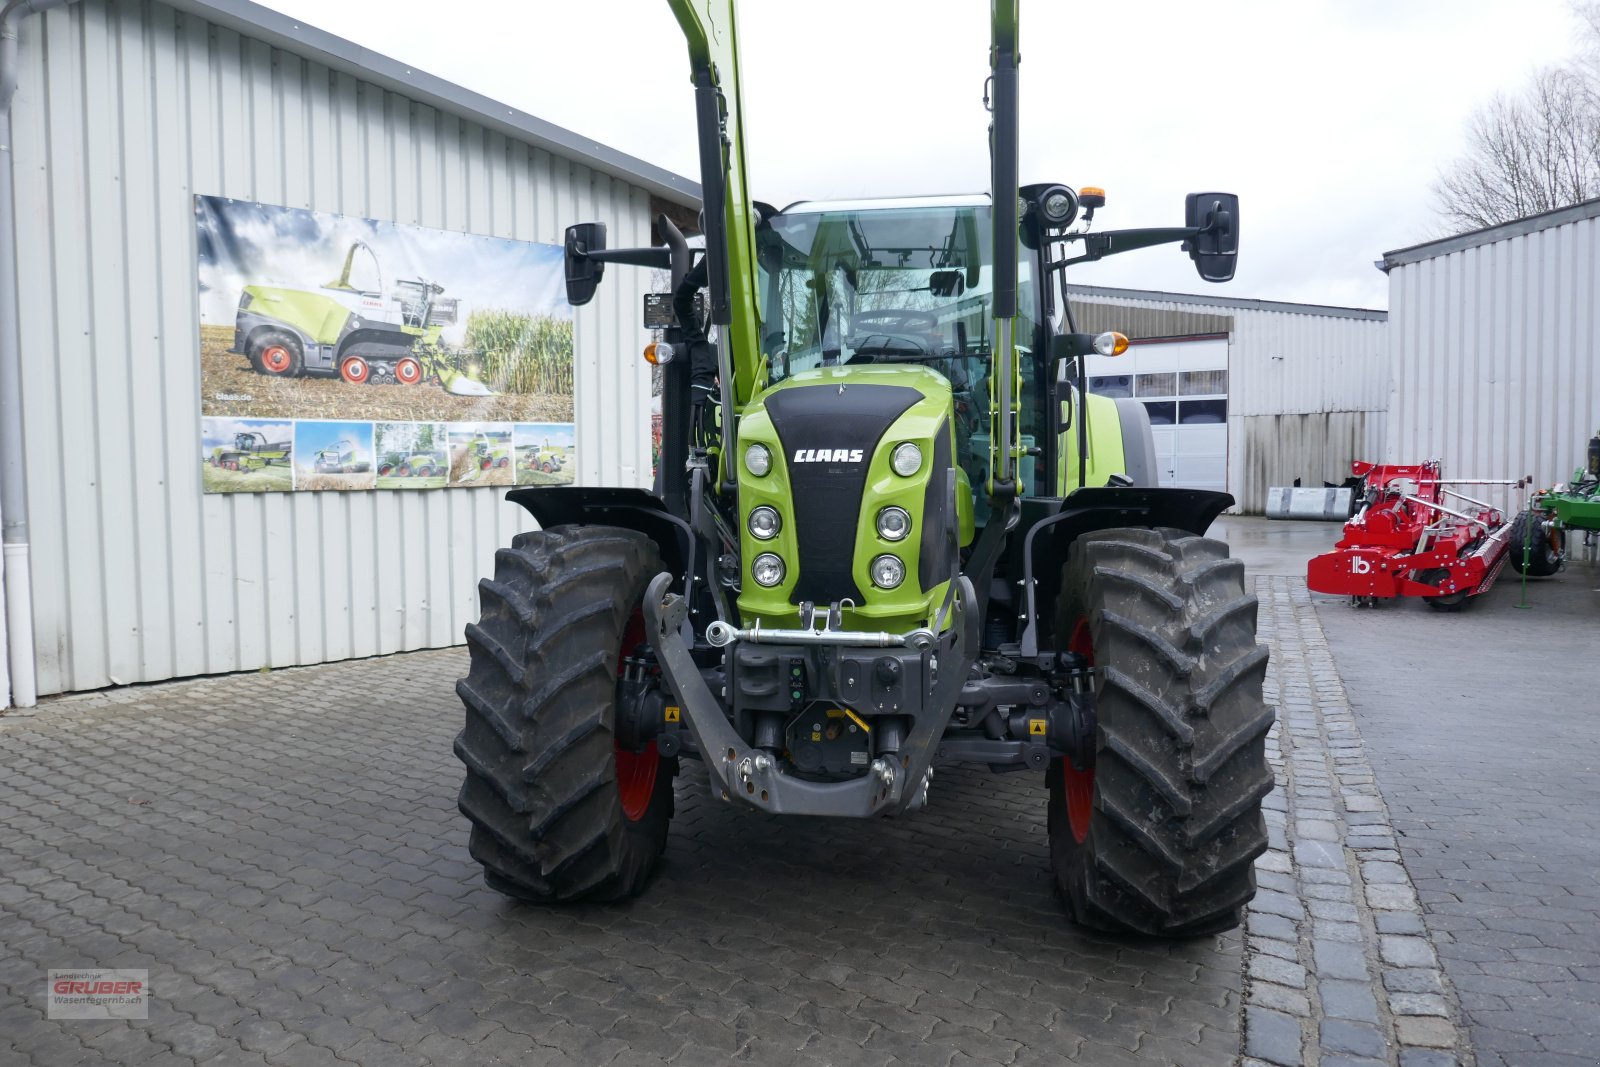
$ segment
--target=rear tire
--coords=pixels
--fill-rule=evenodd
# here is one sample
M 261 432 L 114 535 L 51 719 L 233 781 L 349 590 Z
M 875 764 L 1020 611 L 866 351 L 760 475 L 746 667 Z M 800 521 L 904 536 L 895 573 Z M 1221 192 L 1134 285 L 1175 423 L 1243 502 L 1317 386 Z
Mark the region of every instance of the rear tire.
M 1261 698 L 1268 651 L 1256 642 L 1256 597 L 1245 592 L 1243 563 L 1229 558 L 1227 544 L 1176 530 L 1120 529 L 1090 533 L 1070 546 L 1056 618 L 1059 638 L 1093 657 L 1098 723 L 1092 767 L 1079 770 L 1058 759 L 1048 772 L 1050 852 L 1058 887 L 1075 921 L 1095 929 L 1174 937 L 1207 935 L 1239 925 L 1242 907 L 1255 895 L 1254 861 L 1268 846 L 1260 802 L 1275 784 L 1265 757 L 1265 737 L 1276 716 Z
M 1546 528 L 1543 519 L 1530 510 L 1524 510 L 1513 519 L 1509 533 L 1509 563 L 1514 569 L 1531 577 L 1547 577 L 1556 574 L 1561 565 L 1561 551 L 1558 534 Z M 1524 548 L 1530 524 L 1533 526 L 1527 561 L 1524 566 Z
M 662 853 L 674 807 L 676 760 L 661 758 L 653 742 L 637 754 L 615 746 L 614 729 L 619 657 L 644 635 L 639 613 L 647 583 L 665 567 L 653 542 L 638 532 L 616 528 L 567 526 L 520 535 L 496 554 L 495 577 L 480 583 L 481 619 L 465 629 L 472 666 L 456 689 L 466 708 L 465 726 L 453 748 L 468 770 L 457 805 L 472 823 L 469 851 L 484 867 L 488 886 L 529 901 L 612 900 L 636 895 L 645 887 Z

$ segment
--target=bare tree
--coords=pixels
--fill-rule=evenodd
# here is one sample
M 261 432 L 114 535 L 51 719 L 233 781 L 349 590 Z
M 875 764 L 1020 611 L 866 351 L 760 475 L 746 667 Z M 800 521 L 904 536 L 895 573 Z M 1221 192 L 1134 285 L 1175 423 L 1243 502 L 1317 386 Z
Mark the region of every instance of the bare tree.
M 1442 173 L 1434 189 L 1440 215 L 1448 227 L 1456 231 L 1486 227 L 1600 196 L 1600 0 L 1580 0 L 1571 7 L 1580 25 L 1580 49 L 1569 63 L 1541 69 L 1518 96 L 1499 95 L 1473 113 L 1467 124 L 1468 147 L 1464 155 Z

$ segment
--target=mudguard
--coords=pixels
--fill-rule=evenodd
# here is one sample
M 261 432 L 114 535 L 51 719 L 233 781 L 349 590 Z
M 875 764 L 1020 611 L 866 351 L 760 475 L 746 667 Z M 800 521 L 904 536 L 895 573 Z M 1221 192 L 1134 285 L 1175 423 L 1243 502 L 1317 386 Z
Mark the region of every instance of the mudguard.
M 668 512 L 661 498 L 643 489 L 607 487 L 533 486 L 514 489 L 506 494 L 507 499 L 525 508 L 543 528 L 564 525 L 604 525 L 636 530 L 650 537 L 656 544 L 670 572 L 681 576 L 688 568 L 693 542 L 690 524 Z

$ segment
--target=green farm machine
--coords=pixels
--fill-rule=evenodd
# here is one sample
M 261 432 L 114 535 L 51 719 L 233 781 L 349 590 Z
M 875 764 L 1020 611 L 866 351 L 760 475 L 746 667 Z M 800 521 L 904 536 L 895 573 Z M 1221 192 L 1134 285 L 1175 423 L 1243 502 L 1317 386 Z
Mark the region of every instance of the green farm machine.
M 507 467 L 511 461 L 511 449 L 508 441 L 501 437 L 495 437 L 479 431 L 469 445 L 470 454 L 480 470 Z
M 1235 195 L 1190 194 L 1184 226 L 1094 231 L 1101 191 L 1018 181 L 1018 20 L 1016 0 L 994 0 L 989 82 L 991 190 L 987 195 L 801 203 L 776 211 L 748 194 L 733 0 L 669 0 L 687 42 L 696 103 L 705 249 L 694 249 L 665 215 L 656 220 L 665 247 L 608 249 L 601 223 L 572 225 L 565 234 L 568 301 L 587 303 L 610 263 L 670 271 L 672 293 L 645 308 L 664 334 L 646 356 L 664 370 L 662 454 L 657 488 L 525 487 L 508 494 L 540 523 L 498 552 L 494 576 L 481 583 L 481 619 L 467 628 L 471 670 L 457 685 L 467 713 L 454 749 L 467 768 L 458 806 L 471 823 L 470 849 L 494 889 L 525 900 L 619 899 L 642 891 L 666 846 L 681 760 L 700 760 L 713 798 L 775 816 L 885 817 L 936 804 L 935 762 L 1038 775 L 1048 818 L 1049 862 L 1068 911 L 1091 928 L 1183 937 L 1232 928 L 1254 892 L 1253 862 L 1268 843 L 1260 803 L 1274 785 L 1264 746 L 1274 715 L 1261 696 L 1268 651 L 1256 642 L 1256 602 L 1226 544 L 1203 536 L 1231 496 L 1158 486 L 1151 430 L 1141 405 L 1088 393 L 1085 357 L 1121 353 L 1126 337 L 1077 331 L 1065 288 L 1066 267 L 1134 249 L 1181 241 L 1206 281 L 1232 278 L 1240 226 Z
M 371 468 L 370 462 L 358 458 L 355 443 L 348 439 L 340 439 L 332 448 L 319 450 L 315 455 L 313 462 L 313 470 L 318 473 L 367 473 Z
M 416 452 L 392 451 L 386 453 L 379 459 L 376 473 L 381 477 L 424 477 L 442 476 L 448 473 L 449 466 L 446 456 L 440 452 Z
M 385 293 L 376 253 L 364 242 L 356 241 L 347 250 L 341 274 L 317 290 L 247 284 L 240 295 L 232 353 L 246 356 L 254 370 L 269 377 L 336 376 L 351 384 L 378 383 L 412 385 L 434 378 L 449 392 L 464 395 L 487 395 L 491 390 L 465 367 L 443 355 L 439 340 L 444 327 L 457 322 L 458 300 L 442 297 L 443 287 L 425 279 L 400 279 L 391 292 Z M 369 291 L 350 284 L 357 251 L 365 251 L 378 271 L 377 288 Z
M 538 444 L 529 444 L 518 449 L 518 465 L 531 471 L 537 471 L 549 474 L 554 474 L 564 469 L 566 461 L 563 453 Z
M 213 450 L 212 461 L 213 465 L 222 469 L 237 471 L 254 471 L 277 465 L 287 466 L 291 463 L 292 451 L 292 441 L 272 442 L 263 434 L 255 430 L 235 433 L 233 448 L 219 447 Z
M 1509 538 L 1511 563 L 1519 570 L 1531 576 L 1547 576 L 1558 572 L 1570 554 L 1572 533 L 1581 533 L 1585 543 L 1585 556 L 1592 561 L 1600 535 L 1600 431 L 1588 441 L 1585 465 L 1575 470 L 1568 482 L 1534 494 L 1527 509 L 1514 520 Z

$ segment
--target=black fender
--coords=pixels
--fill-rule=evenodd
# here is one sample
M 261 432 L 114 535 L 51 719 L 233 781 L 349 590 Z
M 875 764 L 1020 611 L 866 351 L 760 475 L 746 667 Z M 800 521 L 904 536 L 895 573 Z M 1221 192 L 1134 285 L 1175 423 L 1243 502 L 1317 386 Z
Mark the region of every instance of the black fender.
M 684 520 L 669 513 L 660 497 L 646 490 L 633 488 L 557 486 L 532 486 L 513 489 L 505 497 L 526 509 L 543 528 L 564 525 L 603 525 L 635 530 L 651 538 L 656 544 L 670 572 L 679 579 L 688 571 L 694 541 L 690 525 Z
M 1054 619 L 1039 619 L 1038 606 L 1054 604 L 1059 593 L 1060 566 L 1072 541 L 1097 530 L 1127 527 L 1171 527 L 1203 536 L 1215 519 L 1236 501 L 1230 494 L 1196 489 L 1106 486 L 1081 488 L 1059 501 L 1024 501 L 1020 558 L 1013 558 L 1013 570 L 1019 570 L 1025 597 L 1025 627 L 1020 640 L 1022 656 L 1038 655 L 1042 637 L 1053 627 Z

